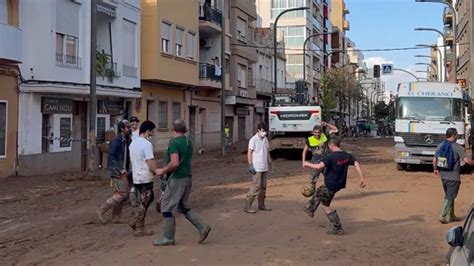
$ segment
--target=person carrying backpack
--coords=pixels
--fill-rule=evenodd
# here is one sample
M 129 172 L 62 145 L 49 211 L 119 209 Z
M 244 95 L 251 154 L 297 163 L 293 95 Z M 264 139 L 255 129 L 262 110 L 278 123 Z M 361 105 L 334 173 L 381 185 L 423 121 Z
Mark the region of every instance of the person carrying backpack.
M 442 210 L 439 219 L 440 222 L 444 224 L 455 221 L 459 221 L 462 220 L 455 216 L 454 209 L 454 201 L 457 196 L 461 182 L 460 179 L 460 174 L 461 166 L 466 163 L 470 165 L 474 164 L 472 160 L 465 156 L 464 148 L 460 145 L 456 143 L 458 133 L 455 128 L 449 128 L 446 132 L 446 140 L 438 145 L 433 162 L 434 172 L 436 176 L 440 176 L 445 194 L 445 198 Z

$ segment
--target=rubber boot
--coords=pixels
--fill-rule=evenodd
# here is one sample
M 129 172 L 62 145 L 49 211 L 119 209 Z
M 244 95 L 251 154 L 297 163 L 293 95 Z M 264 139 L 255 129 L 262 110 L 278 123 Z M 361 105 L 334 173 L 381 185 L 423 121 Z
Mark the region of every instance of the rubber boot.
M 456 216 L 455 213 L 455 209 L 454 205 L 455 201 L 453 198 L 450 203 L 451 207 L 450 214 L 450 221 L 453 222 L 457 222 L 462 221 L 462 218 Z
M 117 203 L 119 204 L 115 204 L 112 209 L 112 217 L 111 222 L 115 224 L 126 224 L 128 221 L 125 219 L 121 217 L 122 210 L 123 206 L 123 204 Z
M 200 236 L 198 243 L 203 243 L 203 241 L 208 237 L 210 230 L 211 232 L 211 227 L 203 222 L 201 218 L 195 213 L 191 210 L 189 210 L 186 214 L 185 216 L 187 220 L 191 222 L 196 228 L 199 232 Z
M 247 196 L 246 200 L 246 204 L 244 208 L 244 212 L 252 214 L 256 214 L 257 211 L 256 210 L 252 208 L 253 200 L 254 202 L 255 197 Z
M 451 200 L 449 200 L 445 199 L 444 201 L 442 210 L 440 215 L 439 220 L 442 224 L 446 224 L 450 222 L 451 218 Z
M 156 246 L 164 246 L 175 245 L 175 237 L 174 239 L 175 233 L 175 229 L 176 225 L 175 218 L 174 216 L 170 217 L 165 217 L 164 220 L 164 229 L 162 237 L 159 239 L 152 242 Z
M 333 225 L 333 226 L 332 230 L 328 231 L 327 230 L 327 234 L 338 235 L 343 235 L 344 233 L 340 219 L 336 211 L 334 209 L 334 211 L 328 214 L 327 215 L 327 216 L 329 220 Z
M 100 206 L 100 208 L 96 210 L 97 216 L 98 214 L 98 219 L 104 224 L 106 224 L 108 221 L 106 217 L 104 216 L 106 212 L 112 208 L 113 208 L 116 203 L 115 202 L 112 198 L 109 198 L 104 204 Z
M 258 210 L 265 211 L 269 211 L 273 210 L 271 208 L 266 206 L 265 203 L 265 199 L 266 197 L 264 193 L 259 193 L 258 198 Z

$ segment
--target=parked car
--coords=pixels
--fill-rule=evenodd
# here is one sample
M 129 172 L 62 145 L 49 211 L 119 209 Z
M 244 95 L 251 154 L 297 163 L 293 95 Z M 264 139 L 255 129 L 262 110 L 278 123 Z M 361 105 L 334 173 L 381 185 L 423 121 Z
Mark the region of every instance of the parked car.
M 472 204 L 468 212 L 463 226 L 457 226 L 450 228 L 446 236 L 447 243 L 451 246 L 447 255 L 447 259 L 448 265 L 459 266 L 474 266 L 474 204 Z

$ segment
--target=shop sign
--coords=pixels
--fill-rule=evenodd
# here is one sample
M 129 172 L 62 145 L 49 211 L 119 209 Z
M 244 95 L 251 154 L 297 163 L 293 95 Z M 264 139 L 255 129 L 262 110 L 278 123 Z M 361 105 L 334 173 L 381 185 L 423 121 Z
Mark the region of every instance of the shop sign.
M 73 110 L 73 99 L 57 98 L 43 97 L 42 100 L 42 113 L 45 114 L 72 114 Z

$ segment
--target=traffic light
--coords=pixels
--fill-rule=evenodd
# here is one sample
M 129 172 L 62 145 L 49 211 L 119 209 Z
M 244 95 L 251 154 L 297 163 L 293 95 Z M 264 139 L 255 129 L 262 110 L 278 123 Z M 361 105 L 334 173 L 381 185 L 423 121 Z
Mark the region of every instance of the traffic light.
M 373 68 L 373 77 L 376 78 L 380 78 L 380 65 L 374 65 Z

